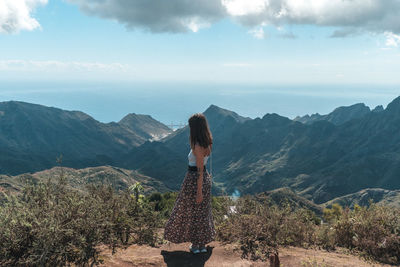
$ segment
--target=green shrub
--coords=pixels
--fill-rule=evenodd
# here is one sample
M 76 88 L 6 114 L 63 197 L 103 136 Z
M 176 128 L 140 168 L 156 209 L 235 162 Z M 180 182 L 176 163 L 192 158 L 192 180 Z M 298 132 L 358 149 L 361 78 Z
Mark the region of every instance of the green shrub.
M 335 203 L 332 206 L 332 208 L 325 208 L 323 211 L 323 216 L 324 220 L 328 222 L 332 222 L 339 219 L 343 212 L 343 209 L 339 204 Z
M 179 192 L 167 192 L 162 194 L 158 192 L 156 192 L 146 197 L 145 201 L 153 206 L 153 210 L 159 213 L 160 216 L 159 227 L 163 227 L 164 223 L 168 219 L 170 215 L 176 200 L 178 193 Z

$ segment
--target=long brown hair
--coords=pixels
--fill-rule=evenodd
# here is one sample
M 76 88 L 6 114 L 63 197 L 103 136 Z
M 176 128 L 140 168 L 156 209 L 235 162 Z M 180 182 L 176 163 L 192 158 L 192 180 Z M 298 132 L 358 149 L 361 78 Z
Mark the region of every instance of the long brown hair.
M 201 146 L 205 148 L 206 148 L 213 143 L 213 140 L 211 132 L 209 128 L 207 120 L 205 116 L 201 113 L 196 113 L 191 116 L 188 121 L 190 129 L 190 133 L 189 140 L 191 146 L 193 149 L 196 143 L 197 143 Z

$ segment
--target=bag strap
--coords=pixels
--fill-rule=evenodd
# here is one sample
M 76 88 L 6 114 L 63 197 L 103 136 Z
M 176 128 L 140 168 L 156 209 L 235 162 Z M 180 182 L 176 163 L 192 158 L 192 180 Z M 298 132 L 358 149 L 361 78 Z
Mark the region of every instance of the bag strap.
M 212 152 L 210 152 L 210 174 L 212 177 Z

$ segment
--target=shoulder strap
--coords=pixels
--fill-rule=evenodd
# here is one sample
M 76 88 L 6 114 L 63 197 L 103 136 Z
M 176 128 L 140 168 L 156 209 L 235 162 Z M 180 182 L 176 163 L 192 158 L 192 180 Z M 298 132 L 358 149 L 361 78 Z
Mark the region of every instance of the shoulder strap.
M 212 177 L 212 150 L 210 153 L 210 174 Z

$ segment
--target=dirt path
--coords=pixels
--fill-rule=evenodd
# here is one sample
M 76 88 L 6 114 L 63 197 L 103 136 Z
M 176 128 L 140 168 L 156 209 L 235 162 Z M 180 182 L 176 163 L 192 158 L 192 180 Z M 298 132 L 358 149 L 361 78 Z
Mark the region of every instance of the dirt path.
M 102 257 L 105 263 L 100 266 L 130 267 L 134 266 L 141 267 L 154 267 L 158 266 L 177 267 L 215 267 L 248 267 L 269 266 L 269 263 L 263 262 L 256 262 L 243 259 L 240 258 L 240 251 L 235 251 L 231 245 L 222 245 L 218 242 L 213 242 L 208 245 L 208 252 L 202 254 L 194 255 L 188 251 L 189 243 L 177 244 L 165 244 L 158 248 L 143 246 L 133 245 L 125 249 L 119 249 L 113 256 L 108 248 L 103 248 Z M 331 267 L 342 266 L 350 267 L 389 266 L 385 265 L 368 263 L 355 256 L 309 249 L 295 248 L 281 248 L 280 253 L 281 267 Z
M 280 254 L 281 266 L 287 267 L 285 266 L 304 267 L 304 266 L 311 267 L 353 267 L 388 267 L 391 265 L 387 265 L 375 263 L 369 263 L 356 256 L 346 254 L 342 253 L 333 252 L 329 252 L 321 250 L 307 249 L 292 247 L 289 248 L 284 248 L 280 249 Z

